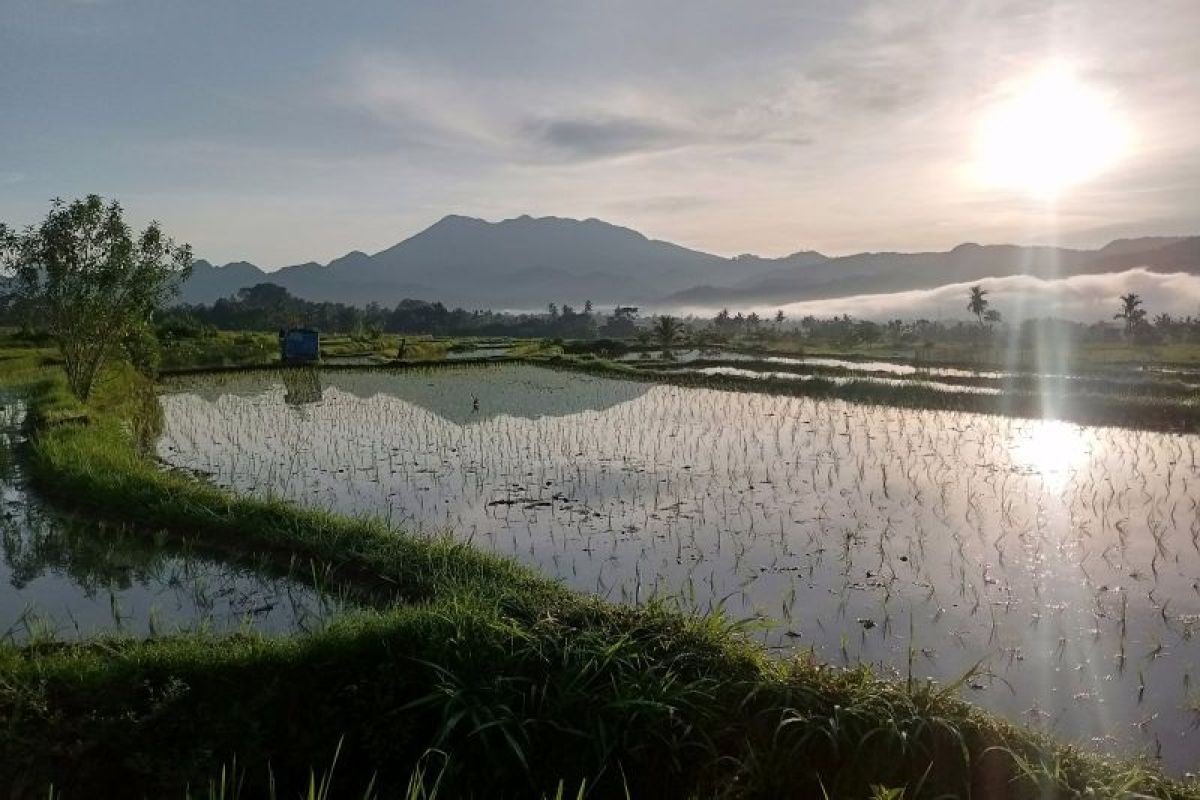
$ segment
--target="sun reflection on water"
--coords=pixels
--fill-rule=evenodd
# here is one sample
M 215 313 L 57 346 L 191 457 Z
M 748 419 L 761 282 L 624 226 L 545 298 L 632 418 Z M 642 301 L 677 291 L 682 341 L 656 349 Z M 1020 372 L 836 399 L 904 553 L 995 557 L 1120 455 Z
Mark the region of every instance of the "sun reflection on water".
M 1014 437 L 1009 447 L 1010 456 L 1013 466 L 1021 472 L 1039 475 L 1048 488 L 1060 489 L 1066 485 L 1073 473 L 1086 465 L 1091 457 L 1095 443 L 1094 434 L 1077 425 L 1055 420 L 1040 420 L 1029 423 Z

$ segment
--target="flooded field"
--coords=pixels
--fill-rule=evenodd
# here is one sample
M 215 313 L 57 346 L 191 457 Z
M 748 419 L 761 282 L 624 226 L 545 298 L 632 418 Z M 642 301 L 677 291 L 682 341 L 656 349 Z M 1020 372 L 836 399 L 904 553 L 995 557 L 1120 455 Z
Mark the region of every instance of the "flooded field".
M 711 367 L 685 368 L 674 371 L 684 373 L 691 373 L 715 376 L 725 376 L 758 379 L 793 380 L 800 381 L 818 379 L 840 384 L 845 384 L 854 381 L 864 381 L 876 384 L 899 386 L 918 386 L 948 392 L 958 392 L 1000 395 L 1001 389 L 992 387 L 955 384 L 929 380 L 907 380 L 873 377 L 816 375 L 784 371 L 765 371 L 726 366 L 713 366 Z
M 5 398 L 0 429 L 0 640 L 21 643 L 37 640 L 76 640 L 101 632 L 143 636 L 195 630 L 230 631 L 249 629 L 278 632 L 317 628 L 341 608 L 340 600 L 295 581 L 257 576 L 251 571 L 203 559 L 139 534 L 58 516 L 27 490 L 13 453 L 21 435 L 19 423 L 24 411 L 12 398 Z
M 446 531 L 485 549 L 510 555 L 580 589 L 629 603 L 670 595 L 688 607 L 763 621 L 756 635 L 781 652 L 810 649 L 830 663 L 870 663 L 901 676 L 955 680 L 977 666 L 963 690 L 971 700 L 1007 716 L 1101 748 L 1149 753 L 1175 773 L 1197 768 L 1200 738 L 1200 584 L 1200 438 L 945 412 L 919 411 L 602 379 L 520 364 L 404 371 L 267 372 L 172 380 L 162 401 L 167 420 L 158 455 L 168 464 L 207 473 L 216 484 L 355 514 L 377 515 L 422 534 Z
M 616 360 L 646 366 L 665 364 L 686 365 L 696 361 L 741 362 L 800 369 L 805 368 L 824 373 L 839 372 L 859 377 L 880 380 L 891 376 L 897 378 L 938 379 L 959 379 L 958 386 L 964 381 L 976 381 L 983 385 L 1000 386 L 1024 383 L 1035 383 L 1049 379 L 1070 383 L 1093 384 L 1099 382 L 1118 383 L 1136 386 L 1164 383 L 1193 391 L 1200 390 L 1200 369 L 1149 367 L 1103 369 L 1077 374 L 984 368 L 976 369 L 957 367 L 914 364 L 900 361 L 841 358 L 822 356 L 786 356 L 756 355 L 721 349 L 681 349 L 672 351 L 669 358 L 665 359 L 661 350 L 626 353 Z

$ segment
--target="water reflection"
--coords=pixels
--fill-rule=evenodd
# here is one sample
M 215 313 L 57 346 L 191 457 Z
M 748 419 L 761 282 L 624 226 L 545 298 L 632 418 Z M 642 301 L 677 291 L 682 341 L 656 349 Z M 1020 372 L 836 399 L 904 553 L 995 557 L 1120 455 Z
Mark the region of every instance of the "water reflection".
M 1058 420 L 1035 420 L 1009 443 L 1011 458 L 1015 467 L 1041 476 L 1042 480 L 1052 489 L 1061 490 L 1075 471 L 1085 468 L 1092 454 L 1095 436 L 1085 427 Z
M 15 397 L 5 395 L 0 422 L 0 638 L 20 643 L 35 639 L 76 639 L 99 633 L 154 635 L 187 630 L 233 631 L 246 628 L 274 632 L 317 629 L 345 606 L 341 598 L 300 581 L 259 575 L 247 569 L 199 557 L 177 542 L 115 527 L 71 519 L 54 513 L 27 489 L 15 453 L 22 437 L 23 406 Z
M 323 396 L 323 387 L 320 372 L 314 368 L 303 367 L 299 368 L 281 370 L 280 375 L 285 390 L 284 399 L 285 403 L 296 406 L 320 402 Z
M 1060 735 L 1157 754 L 1176 772 L 1192 768 L 1197 749 L 1191 672 L 1200 657 L 1200 526 L 1195 490 L 1200 483 L 1200 438 L 951 412 L 918 410 L 619 381 L 510 365 L 436 371 L 328 375 L 324 399 L 301 415 L 284 404 L 277 375 L 260 374 L 258 391 L 207 399 L 192 389 L 163 397 L 167 423 L 158 454 L 172 465 L 203 471 L 244 493 L 282 496 L 314 506 L 386 518 L 412 531 L 448 531 L 483 548 L 512 556 L 585 591 L 627 603 L 667 594 L 700 611 L 722 604 L 729 615 L 769 620 L 762 641 L 783 651 L 811 647 L 824 660 L 954 681 L 983 658 L 986 669 L 965 690 L 973 700 L 1013 719 L 1035 722 Z
M 650 387 L 646 383 L 620 382 L 599 392 L 594 382 L 582 381 L 571 373 L 529 367 L 516 372 L 501 372 L 506 366 L 459 367 L 410 368 L 399 370 L 312 371 L 322 393 L 315 402 L 328 396 L 327 405 L 345 405 L 349 399 L 371 400 L 383 394 L 418 406 L 446 421 L 461 425 L 484 422 L 502 416 L 530 419 L 567 416 L 590 411 L 600 411 L 640 398 Z M 286 378 L 294 371 L 278 370 L 210 376 L 173 378 L 165 382 L 168 392 L 191 395 L 210 402 L 226 402 L 235 397 L 264 399 L 273 404 L 275 394 L 282 389 L 284 400 L 293 390 Z M 492 370 L 497 375 L 521 375 L 517 380 L 488 381 L 483 370 Z M 270 387 L 270 398 L 263 398 L 264 387 Z

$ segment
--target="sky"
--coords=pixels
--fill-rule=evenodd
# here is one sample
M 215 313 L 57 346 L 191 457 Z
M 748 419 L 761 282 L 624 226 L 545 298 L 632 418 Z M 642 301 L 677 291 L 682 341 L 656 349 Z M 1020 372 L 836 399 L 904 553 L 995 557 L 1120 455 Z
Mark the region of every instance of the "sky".
M 0 221 L 26 225 L 44 214 L 49 199 L 95 192 L 121 201 L 135 224 L 153 218 L 211 262 L 248 260 L 267 268 L 386 248 L 452 212 L 495 220 L 526 214 L 599 218 L 717 254 L 945 250 L 961 242 L 1041 242 L 1093 247 L 1122 236 L 1200 233 L 1200 46 L 1200 3 L 1193 0 L 995 0 L 660 2 L 655 0 L 455 2 L 255 0 L 0 0 Z M 1052 96 L 1033 111 L 1067 119 L 1056 127 L 1020 104 L 1048 73 L 1069 75 L 1077 105 Z M 1096 156 L 1053 190 L 1033 185 L 1034 177 L 1096 151 Z

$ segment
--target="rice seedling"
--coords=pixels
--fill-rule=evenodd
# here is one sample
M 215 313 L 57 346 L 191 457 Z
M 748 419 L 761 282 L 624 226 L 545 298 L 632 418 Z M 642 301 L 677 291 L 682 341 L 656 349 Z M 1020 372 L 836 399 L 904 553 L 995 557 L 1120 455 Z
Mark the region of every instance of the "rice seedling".
M 777 652 L 789 652 L 796 631 L 823 658 L 903 673 L 911 668 L 912 640 L 953 642 L 930 661 L 935 677 L 948 681 L 989 655 L 1012 693 L 982 686 L 972 700 L 1015 718 L 1035 704 L 1057 718 L 1056 732 L 1086 742 L 1105 732 L 1114 720 L 1140 719 L 1150 703 L 1157 721 L 1145 730 L 1121 725 L 1121 749 L 1156 748 L 1154 733 L 1184 727 L 1179 677 L 1200 652 L 1173 619 L 1200 611 L 1194 577 L 1200 570 L 1194 511 L 1195 437 L 940 410 L 856 404 L 820 398 L 624 381 L 522 365 L 322 373 L 321 400 L 290 407 L 277 372 L 172 379 L 162 398 L 165 422 L 157 456 L 172 467 L 198 472 L 243 493 L 379 519 L 425 535 L 448 533 L 518 559 L 585 592 L 637 605 L 666 594 L 699 611 L 719 607 L 737 618 L 776 620 L 755 635 Z M 1164 668 L 1163 691 L 1149 692 L 1123 669 L 1125 653 L 1134 646 Z M 1184 769 L 1197 743 L 1175 736 L 1160 751 L 1168 767 Z M 928 609 L 906 640 L 893 622 L 895 604 Z M 1062 667 L 1110 661 L 1120 653 L 1113 676 Z M 1095 715 L 1072 697 L 1103 697 L 1105 715 Z

